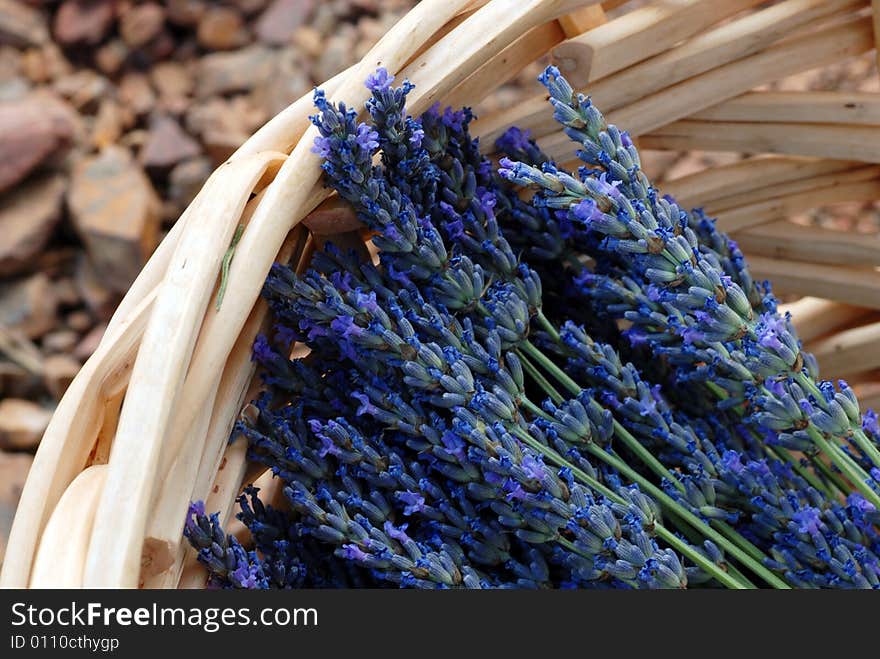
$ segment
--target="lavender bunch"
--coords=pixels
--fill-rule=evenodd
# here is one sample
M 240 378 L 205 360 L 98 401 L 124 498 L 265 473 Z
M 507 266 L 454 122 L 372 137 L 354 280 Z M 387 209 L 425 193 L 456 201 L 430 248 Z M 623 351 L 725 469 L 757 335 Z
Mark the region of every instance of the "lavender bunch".
M 695 379 L 731 406 L 746 405 L 751 423 L 761 430 L 773 430 L 780 445 L 807 449 L 824 454 L 876 508 L 880 503 L 876 482 L 848 452 L 855 451 L 875 468 L 880 462 L 880 448 L 862 431 L 857 403 L 850 389 L 817 382 L 814 362 L 803 353 L 789 318 L 778 315 L 772 298 L 766 297 L 756 306 L 750 280 L 737 282 L 723 267 L 712 245 L 717 243 L 703 221 L 700 234 L 691 228 L 691 216 L 668 197 L 660 197 L 640 169 L 637 151 L 625 133 L 608 124 L 587 98 L 576 94 L 552 66 L 540 78 L 549 91 L 556 117 L 570 137 L 583 147 L 578 155 L 595 169 L 583 168 L 577 177 L 560 171 L 550 162 L 539 168 L 521 162 L 503 161 L 502 175 L 511 181 L 541 188 L 540 202 L 602 238 L 597 247 L 624 267 L 627 275 L 615 278 L 615 272 L 584 275 L 583 282 L 616 314 L 632 322 L 629 340 L 648 345 L 654 354 L 670 360 L 681 380 Z M 783 412 L 782 386 L 803 413 Z
M 311 270 L 302 276 L 276 265 L 263 290 L 277 321 L 274 340 L 260 338 L 254 348 L 268 389 L 256 403 L 257 417 L 237 428 L 250 442 L 250 456 L 283 480 L 287 511 L 263 505 L 253 490 L 243 499 L 240 516 L 253 535 L 254 552 L 224 534 L 198 509 L 186 531 L 219 585 L 259 586 L 388 584 L 409 587 L 681 587 L 709 584 L 752 588 L 748 572 L 772 587 L 875 587 L 878 583 L 876 505 L 852 492 L 845 505 L 834 497 L 845 485 L 834 471 L 818 475 L 787 452 L 803 449 L 803 436 L 774 430 L 772 445 L 762 435 L 780 417 L 799 427 L 815 412 L 788 402 L 799 382 L 767 377 L 760 388 L 742 372 L 764 358 L 728 340 L 682 339 L 681 326 L 700 333 L 737 313 L 744 323 L 776 313 L 772 297 L 752 282 L 739 253 L 705 218 L 681 211 L 673 222 L 674 202 L 659 199 L 638 169 L 638 154 L 612 126 L 591 162 L 602 170 L 583 169 L 576 177 L 559 172 L 524 135 L 510 132 L 506 149 L 530 163 L 504 162 L 499 176 L 468 134 L 470 112 L 433 109 L 417 120 L 404 114 L 409 84 L 396 88 L 383 70 L 370 77 L 369 122 L 360 124 L 353 109 L 331 105 L 316 91 L 316 151 L 323 157 L 326 180 L 371 229 L 381 257 L 377 267 L 330 248 L 316 256 Z M 560 117 L 582 132 L 593 115 L 582 99 L 569 111 L 558 107 L 566 88 L 551 69 L 544 77 Z M 662 389 L 648 380 L 672 371 L 622 359 L 628 340 L 674 365 L 674 382 Z M 666 251 L 676 257 L 682 235 L 695 256 L 679 282 L 661 273 Z M 706 408 L 688 403 L 687 387 L 725 397 L 720 418 L 699 418 Z M 707 286 L 727 288 L 714 320 L 691 299 Z M 597 230 L 582 215 L 629 215 L 637 228 Z M 854 437 L 840 451 L 856 467 L 871 474 L 871 456 Z M 622 334 L 610 320 L 638 311 L 652 317 Z M 567 298 L 584 294 L 602 314 L 570 313 Z M 292 341 L 304 342 L 312 352 L 303 361 L 287 359 Z M 544 191 L 526 202 L 512 183 L 538 184 Z M 731 365 L 701 360 L 720 346 Z M 831 392 L 849 401 L 847 388 Z

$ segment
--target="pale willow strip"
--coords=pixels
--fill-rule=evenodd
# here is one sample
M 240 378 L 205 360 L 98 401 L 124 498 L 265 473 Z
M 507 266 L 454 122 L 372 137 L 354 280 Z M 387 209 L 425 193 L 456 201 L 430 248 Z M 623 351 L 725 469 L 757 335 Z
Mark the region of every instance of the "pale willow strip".
M 827 171 L 816 175 L 803 177 L 769 186 L 763 186 L 756 189 L 727 196 L 707 202 L 704 207 L 711 214 L 719 214 L 739 208 L 778 198 L 789 197 L 797 194 L 811 192 L 819 188 L 827 189 L 837 186 L 874 180 L 880 177 L 880 165 L 862 165 L 836 172 Z M 823 161 L 829 163 L 838 164 L 842 161 Z
M 841 161 L 791 156 L 770 156 L 755 157 L 703 170 L 680 178 L 664 181 L 662 191 L 675 197 L 677 201 L 687 207 L 706 207 L 713 203 L 722 204 L 724 199 L 746 193 L 769 194 L 777 185 L 808 178 L 843 172 L 856 168 L 861 164 L 855 161 Z
M 139 351 L 114 443 L 107 482 L 99 505 L 86 566 L 84 582 L 87 586 L 137 586 L 147 516 L 162 442 L 184 381 L 199 326 L 198 319 L 204 316 L 220 263 L 246 198 L 223 197 L 208 200 L 219 220 L 206 231 L 188 231 L 187 225 L 170 263 Z M 406 59 L 416 46 L 448 20 L 460 8 L 460 4 L 430 0 L 419 5 L 402 19 L 379 43 L 353 74 L 363 79 L 365 71 L 380 64 Z M 241 328 L 259 290 L 258 281 L 246 298 L 238 298 L 235 290 L 227 290 L 227 302 L 221 309 L 236 307 L 241 320 L 235 323 L 232 340 L 228 342 L 213 372 L 219 369 Z M 240 249 L 250 257 L 233 261 L 230 277 L 235 284 L 235 266 L 271 249 L 273 254 L 255 260 L 271 262 L 283 239 L 248 250 L 248 236 L 258 232 L 244 233 Z M 307 167 L 297 167 L 298 179 L 288 187 L 309 194 L 318 177 L 317 166 L 313 176 Z M 300 140 L 293 153 L 294 161 L 302 161 L 297 153 L 310 148 Z M 355 81 L 346 81 L 339 90 L 348 97 Z M 267 195 L 267 199 L 284 171 L 283 167 Z M 261 279 L 269 268 L 256 268 Z M 276 219 L 276 227 L 292 218 Z
M 667 150 L 684 150 L 697 149 L 723 151 L 765 152 L 880 163 L 880 128 L 873 126 L 848 126 L 825 124 L 697 121 L 686 119 L 658 128 L 647 134 L 641 134 L 643 147 Z M 611 113 L 610 121 L 626 125 L 615 113 Z
M 777 221 L 732 234 L 747 257 L 755 255 L 805 262 L 854 267 L 871 267 L 880 266 L 880 237 L 845 231 L 824 229 L 820 227 L 800 225 L 785 221 Z
M 880 181 L 873 180 L 863 182 L 845 183 L 824 187 L 818 187 L 813 190 L 740 207 L 717 215 L 717 224 L 720 230 L 730 233 L 785 218 L 810 209 L 839 202 L 856 201 L 874 201 L 880 197 Z
M 30 588 L 80 588 L 82 584 L 83 569 L 98 499 L 102 491 L 107 472 L 107 465 L 94 465 L 81 472 L 64 492 L 46 526 L 35 558 Z
M 866 309 L 859 307 L 816 297 L 804 297 L 794 302 L 780 306 L 780 313 L 790 313 L 799 337 L 805 344 L 850 325 L 869 314 Z
M 867 92 L 827 91 L 756 91 L 747 93 L 691 115 L 690 119 L 705 121 L 782 123 L 789 122 L 854 125 L 880 126 L 880 94 Z
M 809 349 L 818 360 L 823 378 L 839 378 L 880 368 L 880 321 L 841 331 L 827 338 L 820 339 L 809 345 Z
M 627 13 L 588 33 L 579 35 L 561 44 L 553 50 L 553 60 L 573 87 L 582 88 L 591 82 L 610 75 L 667 50 L 682 41 L 704 31 L 709 27 L 741 11 L 759 5 L 763 0 L 671 0 L 652 3 Z
M 799 30 L 814 29 L 830 16 L 845 16 L 854 9 L 864 5 L 864 0 L 788 0 L 725 24 L 691 39 L 679 46 L 604 79 L 595 81 L 582 91 L 590 94 L 597 106 L 605 112 L 633 103 L 639 99 L 764 50 L 771 44 Z M 493 114 L 476 122 L 474 129 L 485 144 L 493 144 L 508 126 L 517 125 L 532 132 L 536 138 L 546 136 L 558 130 L 558 126 L 547 112 L 546 95 L 538 95 L 509 110 Z
M 797 295 L 813 295 L 871 309 L 880 309 L 880 273 L 875 270 L 855 269 L 817 264 L 813 264 L 762 257 L 749 258 L 749 269 L 756 280 L 770 279 L 773 283 L 774 289 L 777 293 Z

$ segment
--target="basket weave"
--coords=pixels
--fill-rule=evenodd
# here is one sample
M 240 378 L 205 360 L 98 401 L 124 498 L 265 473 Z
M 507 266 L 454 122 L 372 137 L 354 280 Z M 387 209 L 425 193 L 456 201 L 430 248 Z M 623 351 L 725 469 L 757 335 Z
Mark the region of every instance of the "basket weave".
M 867 309 L 880 309 L 880 246 L 877 239 L 786 223 L 787 215 L 836 201 L 872 201 L 880 198 L 880 154 L 880 96 L 869 94 L 750 91 L 794 73 L 830 65 L 873 48 L 880 23 L 880 2 L 863 0 L 786 0 L 755 10 L 765 0 L 653 0 L 626 12 L 626 2 L 586 0 L 422 0 L 359 63 L 321 86 L 330 98 L 356 106 L 368 99 L 363 80 L 379 66 L 417 85 L 407 101 L 415 115 L 435 104 L 474 105 L 550 50 L 569 81 L 592 94 L 597 105 L 649 149 L 708 149 L 785 155 L 753 158 L 670 182 L 665 188 L 687 205 L 705 205 L 746 248 L 755 278 L 771 278 L 781 292 L 822 297 L 797 302 L 800 335 L 835 368 L 850 368 L 869 345 L 880 355 L 880 332 Z M 265 321 L 266 307 L 257 297 L 273 260 L 304 264 L 314 247 L 331 235 L 338 243 L 363 244 L 356 223 L 320 184 L 319 158 L 309 151 L 317 131 L 308 123 L 312 96 L 301 98 L 263 127 L 214 173 L 151 258 L 114 315 L 101 344 L 65 394 L 40 445 L 15 517 L 0 582 L 5 587 L 202 587 L 206 577 L 181 539 L 188 502 L 202 498 L 226 520 L 241 486 L 261 475 L 248 469 L 243 442 L 226 445 L 232 425 L 252 393 L 251 343 Z M 487 146 L 510 124 L 528 128 L 550 155 L 564 161 L 573 150 L 552 119 L 542 95 L 478 121 L 473 128 Z M 224 258 L 239 224 L 245 226 L 228 271 L 222 306 L 215 305 Z

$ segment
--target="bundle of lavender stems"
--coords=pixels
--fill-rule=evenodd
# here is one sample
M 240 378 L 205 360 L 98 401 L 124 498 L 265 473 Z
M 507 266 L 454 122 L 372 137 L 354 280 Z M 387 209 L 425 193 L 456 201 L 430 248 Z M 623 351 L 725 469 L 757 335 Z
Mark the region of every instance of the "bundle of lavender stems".
M 541 76 L 554 112 L 584 164 L 575 172 L 562 171 L 522 132 L 512 127 L 499 141 L 500 163 L 489 161 L 469 134 L 470 110 L 433 109 L 417 119 L 406 114 L 405 100 L 412 87 L 380 69 L 365 82 L 372 93 L 362 123 L 355 108 L 332 104 L 316 89 L 316 151 L 324 161 L 325 180 L 367 226 L 379 255 L 376 264 L 328 245 L 302 275 L 276 264 L 263 287 L 276 325 L 253 346 L 264 384 L 253 417 L 238 423 L 231 441 L 248 441 L 250 459 L 266 466 L 283 485 L 283 502 L 265 502 L 252 486 L 241 495 L 239 517 L 251 534 L 244 544 L 221 528 L 218 515 L 197 501 L 191 508 L 184 532 L 218 588 L 414 587 L 425 588 L 880 588 L 880 430 L 873 412 L 862 414 L 850 387 L 819 380 L 815 360 L 803 351 L 789 317 L 780 315 L 768 283 L 753 281 L 738 246 L 698 210 L 685 210 L 649 184 L 632 141 L 550 67 Z M 289 359 L 294 343 L 309 347 L 306 358 Z

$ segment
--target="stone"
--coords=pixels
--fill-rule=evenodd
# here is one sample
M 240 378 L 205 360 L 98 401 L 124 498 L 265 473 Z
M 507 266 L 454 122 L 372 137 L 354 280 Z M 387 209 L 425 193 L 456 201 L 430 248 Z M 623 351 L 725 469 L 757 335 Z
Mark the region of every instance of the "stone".
M 130 72 L 125 74 L 120 81 L 118 89 L 118 99 L 137 116 L 148 114 L 155 107 L 156 97 L 147 76 L 141 73 Z
M 140 153 L 140 160 L 144 167 L 162 169 L 169 168 L 187 159 L 196 157 L 202 152 L 198 143 L 184 131 L 176 120 L 167 116 L 160 116 L 153 121 L 149 132 L 149 136 Z
M 44 273 L 40 272 L 26 278 L 16 280 L 0 285 L 0 324 L 7 330 L 19 332 L 31 339 L 39 338 L 56 326 L 56 315 L 58 302 L 53 290 L 51 281 Z
M 313 77 L 321 81 L 328 80 L 346 68 L 354 56 L 354 46 L 353 31 L 341 30 L 325 40 L 322 51 L 314 66 Z
M 73 355 L 76 358 L 84 362 L 92 355 L 99 345 L 107 328 L 106 324 L 101 324 L 96 326 L 83 337 L 80 342 L 74 350 Z
M 114 39 L 98 48 L 95 54 L 95 62 L 98 68 L 106 75 L 115 75 L 121 70 L 127 59 L 130 53 L 129 47 L 120 39 Z
M 255 24 L 255 33 L 260 42 L 272 45 L 281 45 L 289 43 L 295 31 L 308 20 L 314 10 L 316 0 L 274 0 L 259 17 Z
M 241 15 L 230 7 L 219 6 L 210 8 L 199 20 L 197 32 L 197 42 L 204 48 L 208 50 L 229 50 L 241 45 L 248 39 Z
M 34 457 L 25 453 L 12 453 L 0 452 L 0 561 L 2 561 L 5 550 L 5 546 L 11 527 L 17 505 Z
M 44 247 L 61 217 L 66 181 L 62 175 L 45 174 L 32 178 L 0 197 L 0 277 L 6 277 L 26 270 L 33 265 L 33 259 Z
M 249 91 L 271 80 L 274 69 L 275 50 L 261 45 L 255 45 L 227 53 L 215 53 L 204 56 L 199 60 L 197 79 L 197 95 L 202 98 L 219 94 L 225 94 L 233 92 Z
M 41 84 L 53 81 L 63 76 L 70 75 L 74 69 L 63 53 L 54 42 L 39 48 L 30 48 L 23 52 L 21 61 L 22 71 L 30 81 L 36 84 Z
M 76 333 L 82 333 L 92 328 L 94 322 L 90 313 L 83 310 L 77 310 L 69 313 L 65 318 L 65 325 Z M 76 296 L 80 296 L 78 292 Z
M 0 360 L 0 397 L 16 397 L 29 399 L 45 395 L 43 388 L 42 380 L 40 376 L 27 370 L 18 364 L 4 360 Z
M 243 13 L 249 16 L 256 13 L 265 8 L 267 4 L 267 0 L 232 0 L 232 3 Z
M 34 450 L 39 443 L 52 415 L 51 411 L 29 400 L 13 398 L 4 398 L 0 403 L 0 445 L 3 449 L 22 450 Z
M 59 7 L 55 15 L 53 25 L 53 33 L 57 41 L 65 45 L 79 44 L 94 45 L 100 43 L 107 34 L 112 24 L 116 14 L 115 3 L 110 0 L 65 0 Z
M 70 352 L 77 344 L 80 338 L 77 332 L 67 329 L 61 329 L 50 332 L 43 337 L 41 346 L 44 352 L 53 354 Z
M 319 56 L 323 46 L 324 39 L 321 33 L 311 25 L 303 25 L 296 30 L 292 37 L 292 43 L 308 57 L 315 58 Z
M 116 146 L 106 147 L 99 155 L 82 158 L 74 165 L 67 199 L 74 225 L 86 246 L 89 256 L 101 277 L 115 290 L 125 290 L 134 279 L 156 245 L 158 240 L 159 204 L 155 191 L 146 175 L 127 150 Z
M 266 116 L 260 108 L 254 106 L 247 97 L 239 96 L 232 99 L 214 98 L 202 104 L 193 105 L 187 115 L 187 127 L 190 132 L 199 135 L 206 152 L 217 165 L 223 162 L 253 133 L 255 128 L 265 122 Z
M 19 47 L 39 46 L 48 42 L 50 37 L 48 28 L 42 12 L 23 3 L 13 0 L 0 0 L 0 44 L 8 44 Z
M 327 236 L 355 231 L 363 229 L 364 225 L 358 218 L 352 206 L 337 195 L 333 195 L 324 201 L 314 210 L 304 218 L 303 222 L 313 234 Z
M 92 327 L 95 322 L 93 318 L 104 319 L 109 319 L 117 304 L 120 296 L 110 289 L 85 253 L 80 253 L 80 257 L 76 263 L 74 275 L 74 282 L 80 297 L 86 306 L 88 321 L 83 328 L 77 331 L 83 331 Z M 74 321 L 79 322 L 79 318 L 75 316 L 67 321 Z
M 105 98 L 101 102 L 92 127 L 91 138 L 91 143 L 98 151 L 111 144 L 118 142 L 125 128 L 133 123 L 133 113 L 125 110 L 112 98 Z
M 148 2 L 130 6 L 122 12 L 119 23 L 120 35 L 127 45 L 133 48 L 139 48 L 145 45 L 158 36 L 164 26 L 165 18 L 165 9 L 157 3 Z
M 295 46 L 279 50 L 275 61 L 276 70 L 273 76 L 272 84 L 260 85 L 251 94 L 255 104 L 263 111 L 266 119 L 277 114 L 308 92 L 313 86 L 311 79 L 307 75 L 301 52 Z
M 68 308 L 78 306 L 81 301 L 72 276 L 62 276 L 61 278 L 53 280 L 55 293 L 60 305 Z
M 169 175 L 169 198 L 175 203 L 175 212 L 179 214 L 196 196 L 214 169 L 212 161 L 207 157 L 202 156 L 179 163 L 171 171 Z
M 73 124 L 46 106 L 35 93 L 18 100 L 0 103 L 0 193 L 21 180 L 46 159 L 49 155 L 70 144 L 74 130 Z
M 167 13 L 167 18 L 169 22 L 175 25 L 186 27 L 191 27 L 197 24 L 208 8 L 208 3 L 203 0 L 166 0 L 165 4 Z
M 158 93 L 160 97 L 172 98 L 187 97 L 192 93 L 194 84 L 192 77 L 186 66 L 178 62 L 173 61 L 159 62 L 150 72 L 150 79 Z
M 44 363 L 44 373 L 43 377 L 45 386 L 47 390 L 56 401 L 61 399 L 67 389 L 81 368 L 80 362 L 66 354 L 54 354 L 45 358 Z
M 107 78 L 90 69 L 80 69 L 74 73 L 57 79 L 53 85 L 53 89 L 60 95 L 68 99 L 73 106 L 81 112 L 89 114 L 97 110 L 101 100 L 107 97 L 112 92 L 112 85 Z

